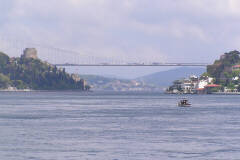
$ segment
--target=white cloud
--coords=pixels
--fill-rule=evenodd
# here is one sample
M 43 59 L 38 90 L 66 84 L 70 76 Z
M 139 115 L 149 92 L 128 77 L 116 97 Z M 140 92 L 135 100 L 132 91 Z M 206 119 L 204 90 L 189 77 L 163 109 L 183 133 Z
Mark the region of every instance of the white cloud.
M 202 15 L 206 14 L 210 16 L 215 16 L 219 18 L 223 16 L 236 16 L 236 17 L 240 15 L 239 6 L 240 8 L 240 1 L 238 0 L 186 0 L 184 9 L 185 9 L 193 13 L 195 13 L 194 12 L 199 14 Z
M 102 56 L 130 57 L 140 59 L 142 58 L 150 60 L 163 59 L 171 61 L 170 57 L 182 57 L 183 54 L 197 61 L 196 54 L 208 53 L 209 48 L 218 55 L 219 47 L 222 49 L 234 47 L 233 43 L 240 34 L 238 30 L 240 26 L 236 20 L 240 18 L 240 0 L 234 0 L 160 0 L 123 0 L 119 1 L 107 0 L 50 0 L 46 1 L 26 0 L 14 0 L 8 3 L 0 0 L 0 3 L 4 2 L 7 9 L 0 15 L 1 33 L 14 38 L 28 40 L 32 42 L 51 45 L 62 48 L 67 48 L 79 51 L 91 51 L 91 55 Z M 196 50 L 196 46 L 201 46 L 202 49 Z

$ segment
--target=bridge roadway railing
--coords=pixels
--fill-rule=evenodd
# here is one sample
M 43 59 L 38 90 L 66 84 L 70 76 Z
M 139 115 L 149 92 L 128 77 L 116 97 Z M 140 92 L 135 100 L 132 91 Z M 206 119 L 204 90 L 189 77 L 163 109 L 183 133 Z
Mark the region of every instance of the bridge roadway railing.
M 67 66 L 132 66 L 136 67 L 145 66 L 203 66 L 205 67 L 209 65 L 208 63 L 154 63 L 150 64 L 140 63 L 135 63 L 119 64 L 104 63 L 94 64 L 75 64 L 66 63 L 62 64 L 54 64 L 54 65 L 62 67 Z

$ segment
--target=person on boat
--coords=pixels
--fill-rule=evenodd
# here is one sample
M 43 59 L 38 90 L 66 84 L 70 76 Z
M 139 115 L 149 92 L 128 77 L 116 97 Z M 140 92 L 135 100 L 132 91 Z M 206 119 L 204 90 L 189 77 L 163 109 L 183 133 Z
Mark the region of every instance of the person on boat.
M 189 105 L 188 100 L 184 99 L 180 101 L 180 104 L 183 105 Z
M 187 103 L 187 100 L 181 100 L 181 104 L 184 105 L 188 104 Z

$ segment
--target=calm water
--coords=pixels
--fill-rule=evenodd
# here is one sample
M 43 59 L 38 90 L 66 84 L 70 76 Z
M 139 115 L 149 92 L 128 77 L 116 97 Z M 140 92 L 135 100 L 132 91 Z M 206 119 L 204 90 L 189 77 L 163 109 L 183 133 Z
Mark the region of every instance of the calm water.
M 190 100 L 194 105 L 192 108 L 179 108 L 175 105 L 181 96 L 147 93 L 106 93 L 46 92 L 12 93 L 0 93 L 0 159 L 3 160 L 159 160 L 184 159 L 201 160 L 212 159 L 221 160 L 240 159 L 240 96 L 226 96 L 214 95 L 188 96 Z

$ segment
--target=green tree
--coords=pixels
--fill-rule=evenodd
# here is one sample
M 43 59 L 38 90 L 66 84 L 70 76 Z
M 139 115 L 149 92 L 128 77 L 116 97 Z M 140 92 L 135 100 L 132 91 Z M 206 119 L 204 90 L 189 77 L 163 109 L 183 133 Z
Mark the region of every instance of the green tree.
M 11 83 L 10 79 L 8 79 L 10 78 L 6 76 L 1 73 L 0 74 L 0 88 L 3 89 L 7 88 Z

